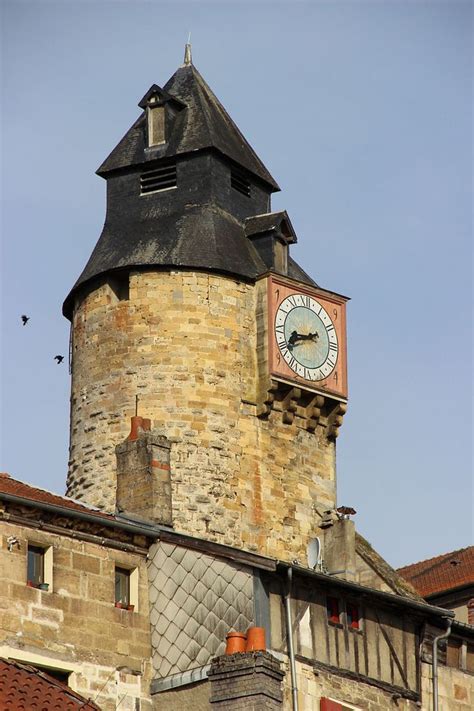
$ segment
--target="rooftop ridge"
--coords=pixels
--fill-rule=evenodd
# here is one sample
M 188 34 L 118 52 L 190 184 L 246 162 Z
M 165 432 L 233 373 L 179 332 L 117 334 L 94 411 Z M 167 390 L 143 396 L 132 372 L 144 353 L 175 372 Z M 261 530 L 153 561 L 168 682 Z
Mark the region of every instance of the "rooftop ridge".
M 418 566 L 422 566 L 425 564 L 436 561 L 436 565 L 438 563 L 444 562 L 445 559 L 451 556 L 467 551 L 471 549 L 474 551 L 474 545 L 468 546 L 445 553 L 430 558 L 424 559 L 395 569 L 399 572 L 405 572 Z M 429 568 L 424 568 L 422 572 L 427 572 Z

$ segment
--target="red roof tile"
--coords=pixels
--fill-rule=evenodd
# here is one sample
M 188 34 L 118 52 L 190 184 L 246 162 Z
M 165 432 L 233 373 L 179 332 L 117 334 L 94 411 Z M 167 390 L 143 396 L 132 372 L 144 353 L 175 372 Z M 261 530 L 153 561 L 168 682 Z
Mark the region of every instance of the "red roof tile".
M 15 479 L 6 473 L 0 473 L 0 499 L 3 492 L 4 493 L 26 498 L 34 502 L 39 502 L 51 504 L 78 511 L 111 519 L 115 517 L 97 509 L 80 503 L 72 499 L 55 494 L 43 489 L 35 487 Z
M 82 697 L 65 685 L 45 673 L 27 665 L 11 660 L 0 659 L 0 706 L 3 711 L 75 711 L 80 709 L 84 711 L 100 711 L 100 707 L 93 702 Z
M 399 573 L 414 586 L 417 591 L 425 598 L 432 595 L 450 591 L 470 584 L 474 585 L 474 545 L 466 548 L 445 554 L 398 569 Z

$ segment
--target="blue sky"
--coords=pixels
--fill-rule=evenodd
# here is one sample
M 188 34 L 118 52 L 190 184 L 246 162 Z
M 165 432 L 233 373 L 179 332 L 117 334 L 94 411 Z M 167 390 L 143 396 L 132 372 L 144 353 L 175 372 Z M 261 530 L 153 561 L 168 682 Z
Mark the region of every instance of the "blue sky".
M 137 103 L 152 83 L 163 85 L 181 62 L 188 31 L 192 31 L 193 61 L 279 183 L 273 209 L 287 209 L 299 239 L 292 255 L 321 285 L 352 297 L 348 307 L 349 409 L 337 444 L 339 503 L 357 508 L 357 528 L 395 566 L 472 544 L 472 141 L 472 4 L 466 1 L 276 2 L 2 1 L 2 227 L 1 468 L 17 478 L 63 493 L 67 466 L 69 387 L 67 367 L 55 363 L 52 356 L 68 352 L 69 329 L 60 307 L 98 239 L 104 219 L 105 183 L 93 173 L 138 115 Z M 20 314 L 32 316 L 27 328 L 21 327 Z

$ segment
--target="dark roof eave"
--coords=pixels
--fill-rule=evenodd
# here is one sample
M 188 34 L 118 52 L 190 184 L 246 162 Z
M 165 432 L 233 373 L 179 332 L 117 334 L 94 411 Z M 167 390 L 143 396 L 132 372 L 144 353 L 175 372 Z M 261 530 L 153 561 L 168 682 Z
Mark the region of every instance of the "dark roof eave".
M 93 523 L 107 527 L 120 529 L 128 532 L 147 536 L 151 538 L 158 538 L 159 533 L 153 525 L 140 524 L 135 524 L 128 521 L 123 521 L 111 514 L 107 514 L 100 512 L 94 513 L 71 508 L 67 506 L 34 500 L 27 497 L 10 494 L 6 492 L 0 492 L 0 500 L 31 507 L 50 513 L 65 515 L 77 519 Z
M 263 184 L 266 188 L 270 188 L 271 193 L 281 192 L 281 188 L 272 176 L 270 176 L 271 180 L 268 180 L 251 170 L 247 166 L 243 166 L 219 148 L 212 145 L 210 145 L 189 151 L 185 151 L 174 154 L 170 156 L 166 154 L 158 156 L 151 157 L 147 160 L 138 161 L 134 163 L 107 169 L 101 169 L 108 159 L 104 161 L 95 172 L 96 175 L 105 179 L 111 175 L 127 172 L 132 168 L 138 168 L 141 166 L 146 166 L 154 160 L 167 160 L 173 157 L 179 160 L 190 156 L 194 156 L 204 153 L 215 153 L 229 162 L 250 175 L 255 179 L 257 183 Z
M 326 585 L 329 583 L 335 587 L 339 587 L 345 590 L 372 598 L 393 606 L 397 606 L 401 607 L 432 616 L 453 619 L 454 617 L 454 612 L 405 597 L 363 586 L 357 583 L 314 571 L 313 570 L 287 563 L 282 561 L 278 561 L 277 570 L 286 571 L 290 568 L 298 575 L 310 578 Z
M 444 588 L 437 591 L 431 592 L 429 594 L 423 595 L 424 599 L 428 600 L 436 598 L 441 598 L 456 593 L 460 593 L 464 590 L 468 590 L 474 588 L 474 581 L 470 581 L 468 582 L 464 582 L 460 584 L 448 588 Z
M 200 538 L 176 532 L 169 528 L 155 524 L 138 523 L 126 518 L 98 513 L 91 513 L 70 508 L 66 506 L 33 500 L 26 497 L 0 492 L 0 499 L 54 513 L 66 515 L 80 520 L 97 523 L 111 528 L 117 528 L 124 531 L 145 536 L 153 540 L 161 539 L 179 542 L 183 545 L 195 546 L 201 543 L 211 552 L 225 558 L 235 559 L 237 554 L 240 559 L 249 565 L 273 572 L 285 572 L 290 568 L 298 575 L 311 578 L 325 585 L 329 583 L 333 586 L 375 599 L 390 605 L 412 610 L 433 617 L 454 618 L 454 613 L 448 610 L 363 586 L 359 584 L 330 576 L 308 569 L 281 561 L 220 544 L 213 543 Z
M 107 269 L 92 276 L 88 279 L 73 286 L 63 303 L 62 309 L 62 313 L 68 320 L 72 320 L 74 305 L 73 303 L 76 293 L 83 289 L 87 289 L 95 280 L 110 274 L 127 271 L 149 271 L 156 270 L 161 271 L 176 270 L 206 272 L 211 272 L 214 274 L 220 274 L 224 276 L 236 278 L 247 283 L 252 283 L 256 281 L 260 275 L 251 276 L 242 274 L 234 271 L 208 267 L 178 264 L 142 264 L 132 265 L 120 266 L 111 269 Z

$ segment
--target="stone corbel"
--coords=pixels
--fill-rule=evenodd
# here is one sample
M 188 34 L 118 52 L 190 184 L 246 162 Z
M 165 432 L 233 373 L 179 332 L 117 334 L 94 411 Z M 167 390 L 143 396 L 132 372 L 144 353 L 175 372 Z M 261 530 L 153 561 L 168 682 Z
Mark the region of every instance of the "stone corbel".
M 278 391 L 279 383 L 272 379 L 268 379 L 267 386 L 261 401 L 257 406 L 257 416 L 263 418 L 268 417 L 272 409 L 275 398 L 276 392 Z
M 322 395 L 314 395 L 307 404 L 298 408 L 297 414 L 301 419 L 304 424 L 305 429 L 311 432 L 314 432 L 320 420 L 325 400 Z
M 335 440 L 339 433 L 339 429 L 342 424 L 344 415 L 347 411 L 347 403 L 335 403 L 335 406 L 327 418 L 327 435 L 328 439 Z
M 335 440 L 347 409 L 347 404 L 334 400 L 329 396 L 310 392 L 301 387 L 269 379 L 262 394 L 260 403 L 257 407 L 257 416 L 261 418 L 267 418 L 272 410 L 281 414 L 283 424 L 295 424 L 300 428 L 315 433 L 317 426 L 324 427 L 328 440 Z
M 278 394 L 283 396 L 281 398 L 275 399 L 273 406 L 274 410 L 282 413 L 282 421 L 286 424 L 292 424 L 302 395 L 300 388 L 295 387 L 291 387 L 286 393 L 281 390 Z

